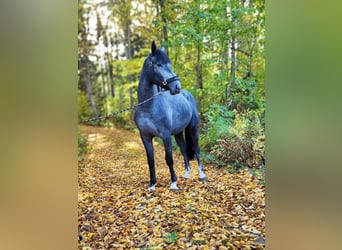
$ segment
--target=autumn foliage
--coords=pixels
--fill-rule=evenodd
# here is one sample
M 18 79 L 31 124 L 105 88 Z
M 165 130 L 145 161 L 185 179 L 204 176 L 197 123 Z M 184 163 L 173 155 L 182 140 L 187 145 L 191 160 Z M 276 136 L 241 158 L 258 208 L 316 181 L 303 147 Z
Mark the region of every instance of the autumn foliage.
M 229 173 L 227 169 L 218 169 L 209 165 L 204 166 L 208 179 L 205 183 L 198 180 L 197 165 L 191 161 L 192 170 L 190 179 L 186 180 L 181 177 L 184 172 L 183 160 L 179 152 L 174 153 L 175 170 L 178 176 L 178 192 L 169 191 L 170 177 L 169 170 L 164 160 L 164 151 L 162 146 L 155 142 L 155 150 L 157 181 L 156 192 L 147 191 L 149 180 L 149 172 L 146 160 L 145 152 L 138 133 L 111 128 L 83 126 L 81 130 L 90 148 L 79 161 L 79 188 L 78 197 L 79 249 L 265 249 L 265 208 L 264 177 L 256 174 L 252 175 L 247 171 L 243 171 L 233 174 Z

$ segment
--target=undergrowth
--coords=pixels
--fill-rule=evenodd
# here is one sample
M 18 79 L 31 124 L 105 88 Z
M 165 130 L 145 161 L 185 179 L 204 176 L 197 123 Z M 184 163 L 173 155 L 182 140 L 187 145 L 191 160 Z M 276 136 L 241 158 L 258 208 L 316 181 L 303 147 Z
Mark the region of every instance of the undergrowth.
M 205 119 L 207 119 L 208 127 L 202 130 L 202 135 L 200 139 L 203 157 L 205 161 L 212 163 L 220 167 L 224 167 L 228 166 L 235 171 L 246 167 L 252 169 L 258 169 L 265 166 L 265 129 L 264 129 L 262 113 L 259 111 L 249 110 L 243 113 L 238 113 L 235 111 L 229 111 L 227 108 L 215 105 L 209 113 L 205 114 Z
M 78 133 L 78 159 L 82 159 L 84 153 L 85 153 L 90 150 L 90 146 L 88 145 L 86 140 L 85 138 L 79 130 Z

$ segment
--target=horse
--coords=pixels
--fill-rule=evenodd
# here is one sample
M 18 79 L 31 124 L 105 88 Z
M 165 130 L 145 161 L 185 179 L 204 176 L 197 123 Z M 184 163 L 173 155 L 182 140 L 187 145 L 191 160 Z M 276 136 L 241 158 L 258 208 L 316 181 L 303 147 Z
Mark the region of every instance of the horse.
M 177 186 L 177 177 L 174 170 L 172 152 L 172 136 L 173 134 L 184 158 L 185 170 L 184 178 L 188 179 L 190 174 L 190 167 L 189 162 L 196 155 L 200 180 L 205 182 L 206 178 L 200 158 L 200 150 L 198 142 L 199 136 L 199 118 L 194 97 L 187 91 L 182 89 L 179 78 L 175 74 L 172 69 L 170 60 L 165 51 L 164 47 L 158 50 L 154 40 L 151 45 L 151 54 L 148 55 L 144 62 L 140 76 L 138 87 L 138 103 L 146 102 L 136 108 L 134 119 L 139 131 L 146 153 L 150 174 L 150 182 L 148 190 L 155 191 L 156 177 L 154 156 L 153 137 L 160 137 L 163 142 L 165 150 L 165 159 L 170 171 L 171 177 L 171 190 L 175 191 L 179 190 Z M 162 89 L 166 90 L 161 92 Z M 185 137 L 183 136 L 184 131 Z

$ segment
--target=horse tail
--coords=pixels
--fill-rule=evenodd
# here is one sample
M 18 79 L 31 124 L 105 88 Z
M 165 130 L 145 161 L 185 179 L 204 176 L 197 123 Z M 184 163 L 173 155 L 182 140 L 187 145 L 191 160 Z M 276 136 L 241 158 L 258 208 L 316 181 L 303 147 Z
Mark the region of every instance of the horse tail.
M 193 145 L 193 140 L 191 136 L 189 131 L 188 130 L 190 129 L 185 129 L 185 134 L 186 148 L 186 152 L 189 160 L 193 160 L 195 155 L 194 144 Z

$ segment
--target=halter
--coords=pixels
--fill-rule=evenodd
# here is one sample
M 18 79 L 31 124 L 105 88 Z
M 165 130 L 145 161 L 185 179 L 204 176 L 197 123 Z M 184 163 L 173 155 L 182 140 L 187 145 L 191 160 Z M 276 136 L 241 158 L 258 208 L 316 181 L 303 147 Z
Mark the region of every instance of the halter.
M 175 81 L 179 81 L 179 77 L 176 75 L 160 82 L 152 82 L 152 83 L 162 87 L 167 87 L 165 86 Z M 154 64 L 151 60 L 149 63 L 150 67 L 151 66 Z
M 162 87 L 165 87 L 166 85 L 171 83 L 175 81 L 179 81 L 179 79 L 177 75 L 174 76 L 166 80 L 163 80 L 161 83 Z M 158 85 L 160 85 L 156 82 L 152 82 L 154 83 Z

